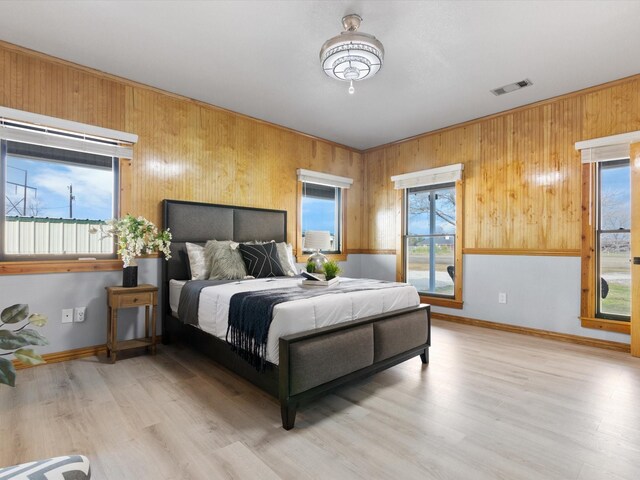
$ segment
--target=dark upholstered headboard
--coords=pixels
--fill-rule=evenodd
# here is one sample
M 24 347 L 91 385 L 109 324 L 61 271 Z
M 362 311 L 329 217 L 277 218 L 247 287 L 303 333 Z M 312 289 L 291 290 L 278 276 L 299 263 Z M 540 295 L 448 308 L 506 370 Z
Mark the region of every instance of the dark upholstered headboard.
M 233 240 L 239 242 L 245 242 L 255 240 L 269 241 L 274 240 L 278 242 L 286 241 L 287 227 L 287 211 L 201 203 L 173 200 L 163 200 L 164 218 L 163 228 L 169 228 L 172 235 L 171 252 L 172 258 L 163 264 L 163 279 L 165 283 L 172 279 L 188 280 L 188 260 L 185 244 L 187 242 L 202 244 L 211 239 L 220 240 Z

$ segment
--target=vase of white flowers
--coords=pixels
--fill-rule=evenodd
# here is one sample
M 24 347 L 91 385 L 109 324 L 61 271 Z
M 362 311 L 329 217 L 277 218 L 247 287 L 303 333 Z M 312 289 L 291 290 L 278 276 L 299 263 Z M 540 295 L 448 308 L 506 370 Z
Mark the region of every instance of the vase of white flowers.
M 137 287 L 137 265 L 134 259 L 140 255 L 158 252 L 163 253 L 166 260 L 171 258 L 170 252 L 171 234 L 168 230 L 159 230 L 153 223 L 141 216 L 135 217 L 129 214 L 122 218 L 109 220 L 102 230 L 103 235 L 117 237 L 117 253 L 121 256 L 123 263 L 123 287 Z

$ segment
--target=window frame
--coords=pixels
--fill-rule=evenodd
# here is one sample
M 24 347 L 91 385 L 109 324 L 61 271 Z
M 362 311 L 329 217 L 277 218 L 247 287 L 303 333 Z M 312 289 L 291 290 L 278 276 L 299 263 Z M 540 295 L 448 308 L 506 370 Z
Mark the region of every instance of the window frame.
M 601 287 L 597 280 L 601 278 L 601 263 L 600 259 L 601 253 L 600 246 L 602 234 L 625 233 L 631 235 L 630 221 L 629 217 L 629 228 L 625 229 L 609 230 L 602 229 L 602 171 L 606 168 L 614 168 L 618 166 L 627 165 L 631 171 L 630 159 L 621 159 L 597 164 L 597 217 L 597 221 L 594 231 L 596 237 L 595 242 L 596 280 L 596 287 L 597 291 L 596 298 L 596 306 L 595 317 L 601 319 L 626 322 L 630 322 L 631 316 L 621 315 L 602 312 L 602 298 L 600 292 Z M 631 193 L 629 184 L 629 194 Z
M 337 188 L 339 192 L 339 207 L 341 211 L 339 215 L 339 241 L 340 251 L 326 252 L 325 256 L 331 260 L 340 261 L 346 261 L 347 257 L 347 248 L 346 244 L 347 234 L 347 210 L 348 188 L 333 186 L 333 188 Z M 305 183 L 315 183 L 311 181 L 305 181 L 299 180 L 297 183 L 297 225 L 295 254 L 297 263 L 306 263 L 311 253 L 303 251 L 302 222 L 302 217 L 303 213 L 302 209 L 303 195 L 303 188 Z
M 405 223 L 405 227 L 403 237 L 403 245 L 407 253 L 408 251 L 409 238 L 420 237 L 426 237 L 430 239 L 435 239 L 439 237 L 450 236 L 454 236 L 454 272 L 456 265 L 455 253 L 456 241 L 455 234 L 451 235 L 439 234 L 431 232 L 431 227 L 429 234 L 421 235 L 410 235 L 408 231 L 409 227 L 409 222 L 408 218 L 410 206 L 409 203 L 409 197 L 411 193 L 422 192 L 427 192 L 431 193 L 439 190 L 452 188 L 455 194 L 455 182 L 450 182 L 446 183 L 438 184 L 420 187 L 413 187 L 405 189 L 404 201 Z M 441 294 L 433 292 L 418 292 L 424 296 L 429 296 L 447 299 L 455 299 L 455 279 L 454 281 L 454 288 L 452 294 Z M 432 199 L 430 194 L 429 198 L 430 208 L 429 220 L 431 225 L 435 220 L 434 210 L 432 208 L 435 203 L 436 199 Z M 407 255 L 405 255 L 405 260 L 403 264 L 405 279 L 407 276 Z M 457 217 L 456 219 L 456 232 L 457 230 Z
M 8 143 L 12 140 L 0 139 L 0 189 L 0 204 L 3 205 L 3 215 L 0 221 L 0 263 L 20 263 L 54 261 L 56 262 L 75 261 L 79 260 L 79 257 L 89 257 L 98 261 L 118 259 L 115 246 L 115 238 L 113 243 L 114 247 L 112 253 L 79 253 L 57 254 L 9 254 L 5 252 L 6 215 L 4 211 L 6 208 L 6 192 L 5 188 L 6 184 L 8 163 L 7 159 L 8 153 Z M 104 156 L 112 159 L 112 166 L 111 168 L 113 181 L 112 186 L 112 218 L 118 216 L 119 212 L 119 202 L 118 193 L 120 189 L 120 176 L 119 159 L 115 157 Z M 22 155 L 15 155 L 22 158 L 26 158 L 44 163 L 63 163 L 54 159 L 47 162 L 45 159 L 33 158 Z M 58 150 L 65 150 L 64 148 L 52 147 Z M 30 142 L 16 142 L 28 144 Z
M 455 255 L 455 265 L 454 296 L 445 296 L 434 294 L 420 294 L 420 301 L 436 306 L 457 309 L 462 309 L 464 304 L 463 297 L 463 242 L 464 218 L 463 214 L 464 196 L 464 181 L 460 179 L 453 182 L 445 182 L 433 185 L 434 189 L 443 185 L 455 184 L 456 206 L 456 231 L 454 235 Z M 406 282 L 406 239 L 408 210 L 407 206 L 408 188 L 398 189 L 396 199 L 397 211 L 401 212 L 401 218 L 398 224 L 398 229 L 396 247 L 396 281 Z
M 601 162 L 595 162 L 582 164 L 582 213 L 581 281 L 580 321 L 581 327 L 630 334 L 630 321 L 624 318 L 615 318 L 611 315 L 603 316 L 599 314 L 600 279 L 599 270 L 599 258 L 600 194 L 601 174 L 600 176 Z M 629 159 L 622 159 L 623 162 Z

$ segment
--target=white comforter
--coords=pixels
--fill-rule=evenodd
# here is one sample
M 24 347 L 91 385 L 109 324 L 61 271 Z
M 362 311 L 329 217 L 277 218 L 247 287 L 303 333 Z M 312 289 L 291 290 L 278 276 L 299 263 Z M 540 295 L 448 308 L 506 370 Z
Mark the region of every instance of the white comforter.
M 418 305 L 419 297 L 415 287 L 405 284 L 393 284 L 388 288 L 324 296 L 282 303 L 275 305 L 267 343 L 267 360 L 277 365 L 279 356 L 279 337 L 291 334 L 391 311 Z M 242 281 L 204 288 L 200 293 L 199 316 L 199 327 L 205 331 L 222 339 L 226 337 L 230 297 L 239 292 L 286 287 L 296 285 L 301 282 L 300 278 L 279 278 Z M 173 284 L 173 296 L 175 297 L 175 284 Z

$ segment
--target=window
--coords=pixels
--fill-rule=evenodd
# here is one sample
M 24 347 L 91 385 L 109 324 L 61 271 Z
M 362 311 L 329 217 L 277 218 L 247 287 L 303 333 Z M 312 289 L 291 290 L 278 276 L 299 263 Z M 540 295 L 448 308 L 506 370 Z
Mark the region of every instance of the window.
M 3 273 L 13 273 L 57 271 L 88 271 L 92 265 L 73 265 L 68 261 L 82 258 L 115 258 L 113 240 L 90 233 L 91 228 L 118 214 L 118 199 L 119 159 L 133 159 L 133 146 L 138 140 L 137 135 L 4 107 L 0 107 L 0 202 L 4 213 L 0 218 L 0 261 L 39 260 L 31 263 L 20 262 L 3 266 Z M 40 261 L 45 259 L 60 260 L 48 267 Z M 99 261 L 101 269 L 111 267 Z
M 462 173 L 465 165 L 459 163 L 430 169 L 397 175 L 391 177 L 395 190 L 401 190 L 403 218 L 398 233 L 402 236 L 401 255 L 397 256 L 397 269 L 402 272 L 402 276 L 398 275 L 399 279 L 415 286 L 424 302 L 434 305 L 460 309 L 463 307 L 462 292 L 462 241 L 463 237 L 462 220 L 463 188 Z
M 634 206 L 631 201 L 631 168 L 630 163 L 631 145 L 640 142 L 640 131 L 576 142 L 575 147 L 580 152 L 582 164 L 582 207 L 580 319 L 582 327 L 630 334 L 631 290 L 630 220 Z
M 118 167 L 117 158 L 14 141 L 2 140 L 2 154 L 0 161 L 2 175 L 4 215 L 2 219 L 2 260 L 9 260 L 55 258 L 66 256 L 73 258 L 84 256 L 99 257 L 114 256 L 114 245 L 112 238 L 102 238 L 97 234 L 91 234 L 91 229 L 116 216 L 117 209 L 115 192 L 117 192 Z
M 595 230 L 597 277 L 597 289 L 596 317 L 615 320 L 629 321 L 631 309 L 630 216 L 630 164 L 628 159 L 598 163 L 597 168 L 597 222 Z
M 298 169 L 297 173 L 299 184 L 298 192 L 299 224 L 297 255 L 302 257 L 311 251 L 304 248 L 304 241 L 307 231 L 320 231 L 329 232 L 330 238 L 330 247 L 322 252 L 332 254 L 345 254 L 344 237 L 344 218 L 346 207 L 346 191 L 353 183 L 353 179 L 335 175 L 302 169 Z M 306 258 L 299 258 L 298 261 L 306 261 Z
M 455 294 L 456 248 L 456 194 L 455 183 L 406 189 L 405 222 L 406 227 L 405 240 L 405 280 L 415 286 L 419 293 L 429 295 L 442 296 L 453 298 Z
M 306 253 L 310 251 L 304 247 L 304 240 L 307 231 L 329 231 L 331 239 L 331 247 L 323 253 L 340 253 L 342 250 L 341 240 L 342 224 L 342 212 L 341 191 L 340 187 L 321 185 L 308 182 L 302 182 L 302 228 L 303 250 Z

